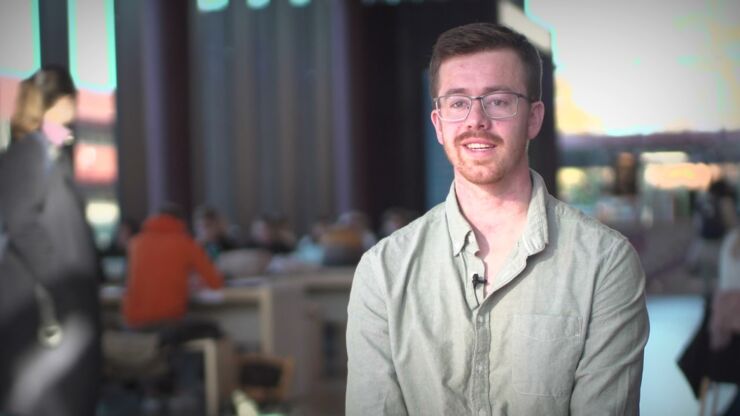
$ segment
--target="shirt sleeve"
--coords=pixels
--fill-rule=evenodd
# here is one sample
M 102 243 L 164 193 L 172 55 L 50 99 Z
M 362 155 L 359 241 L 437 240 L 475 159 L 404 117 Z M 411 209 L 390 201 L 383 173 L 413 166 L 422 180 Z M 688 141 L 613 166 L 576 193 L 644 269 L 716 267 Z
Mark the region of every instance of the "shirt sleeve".
M 358 265 L 353 280 L 348 307 L 347 341 L 348 371 L 346 402 L 346 412 L 347 416 L 376 415 L 408 415 L 395 370 L 390 346 L 388 314 L 386 305 L 387 295 L 381 282 L 383 277 L 371 251 L 364 255 Z
M 223 278 L 212 262 L 203 248 L 198 243 L 191 239 L 191 243 L 193 255 L 193 266 L 207 286 L 213 289 L 218 289 L 223 287 L 224 283 Z
M 606 254 L 601 271 L 598 275 L 590 319 L 588 324 L 584 351 L 576 371 L 574 388 L 571 398 L 571 415 L 639 415 L 639 403 L 644 354 L 649 332 L 649 324 L 644 292 L 645 278 L 637 253 L 625 240 L 618 240 Z

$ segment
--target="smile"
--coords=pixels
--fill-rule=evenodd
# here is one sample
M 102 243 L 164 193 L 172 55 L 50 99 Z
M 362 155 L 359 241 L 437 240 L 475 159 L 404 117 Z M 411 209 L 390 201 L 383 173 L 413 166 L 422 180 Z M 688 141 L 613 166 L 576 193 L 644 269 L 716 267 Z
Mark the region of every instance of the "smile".
M 464 145 L 467 149 L 474 150 L 480 150 L 491 149 L 495 147 L 493 144 L 477 143 L 472 143 Z

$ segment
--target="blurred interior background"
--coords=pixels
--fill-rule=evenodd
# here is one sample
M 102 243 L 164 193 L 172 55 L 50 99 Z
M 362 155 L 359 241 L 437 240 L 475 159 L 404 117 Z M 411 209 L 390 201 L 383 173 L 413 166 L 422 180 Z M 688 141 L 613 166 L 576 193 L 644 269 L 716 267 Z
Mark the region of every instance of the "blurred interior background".
M 435 38 L 447 28 L 474 21 L 502 22 L 526 34 L 540 50 L 545 64 L 544 97 L 547 113 L 543 130 L 530 147 L 531 166 L 544 176 L 550 192 L 627 235 L 640 253 L 647 275 L 651 328 L 643 385 L 642 414 L 696 414 L 699 405 L 675 363 L 699 323 L 709 283 L 695 273 L 688 261 L 696 237 L 695 206 L 714 180 L 724 179 L 736 195 L 740 186 L 740 3 L 733 0 L 572 1 L 514 0 L 3 0 L 0 10 L 0 149 L 9 142 L 9 123 L 19 82 L 49 62 L 69 67 L 79 90 L 75 175 L 87 199 L 86 214 L 101 248 L 110 244 L 120 221 L 127 217 L 139 222 L 165 201 L 177 202 L 191 215 L 201 204 L 218 208 L 234 234 L 246 234 L 257 217 L 268 215 L 280 217 L 297 236 L 307 234 L 319 217 L 333 219 L 354 211 L 365 213 L 370 229 L 380 236 L 383 214 L 393 207 L 420 214 L 443 200 L 453 176 L 429 120 L 431 106 L 425 70 Z M 296 396 L 294 409 L 319 414 L 341 414 L 343 395 L 342 363 L 310 376 L 317 391 Z M 348 287 L 311 294 L 334 324 L 321 330 L 322 360 L 342 360 L 342 323 Z M 280 274 L 279 265 L 254 275 Z M 721 396 L 731 397 L 733 387 L 727 385 Z

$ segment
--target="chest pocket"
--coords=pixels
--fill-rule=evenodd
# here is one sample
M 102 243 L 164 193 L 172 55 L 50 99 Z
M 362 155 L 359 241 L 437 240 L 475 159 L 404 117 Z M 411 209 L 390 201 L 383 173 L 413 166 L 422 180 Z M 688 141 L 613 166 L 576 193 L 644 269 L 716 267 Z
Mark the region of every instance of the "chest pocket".
M 582 341 L 581 318 L 576 316 L 545 315 L 533 314 L 516 314 L 513 320 L 513 381 L 515 391 L 522 394 L 557 397 L 569 395 L 573 388 L 574 374 L 581 351 Z

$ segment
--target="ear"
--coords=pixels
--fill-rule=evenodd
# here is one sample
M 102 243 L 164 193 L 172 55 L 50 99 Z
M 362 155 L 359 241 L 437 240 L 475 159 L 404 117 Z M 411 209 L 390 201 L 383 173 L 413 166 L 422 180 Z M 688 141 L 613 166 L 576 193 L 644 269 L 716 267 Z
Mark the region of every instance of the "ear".
M 442 127 L 442 121 L 439 117 L 438 113 L 436 110 L 432 110 L 430 117 L 435 129 L 437 140 L 441 146 L 442 145 L 444 144 L 443 140 Z
M 528 131 L 528 139 L 531 140 L 535 138 L 540 131 L 542 126 L 545 110 L 543 101 L 538 101 L 531 104 L 529 114 L 527 125 Z

